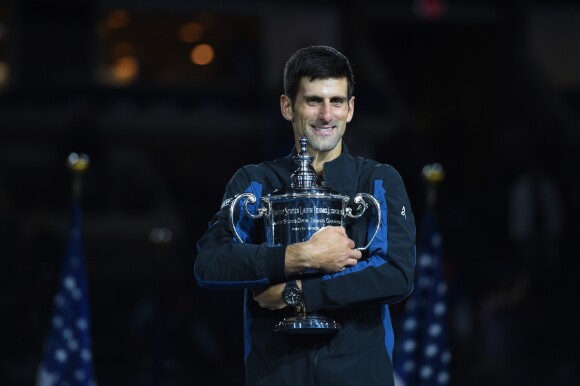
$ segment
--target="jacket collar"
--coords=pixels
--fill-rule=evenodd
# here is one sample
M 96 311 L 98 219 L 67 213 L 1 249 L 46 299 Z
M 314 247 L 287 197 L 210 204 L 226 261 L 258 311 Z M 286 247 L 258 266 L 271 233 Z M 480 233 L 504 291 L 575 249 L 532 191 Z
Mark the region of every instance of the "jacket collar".
M 349 152 L 347 146 L 343 140 L 341 154 L 335 159 L 324 164 L 324 174 L 323 178 L 325 185 L 339 192 L 352 194 L 351 190 L 356 189 L 356 180 L 352 180 L 358 177 L 357 176 L 352 161 L 352 157 Z M 294 171 L 296 167 L 293 156 L 297 155 L 297 148 L 294 146 L 290 154 L 285 159 L 288 168 Z

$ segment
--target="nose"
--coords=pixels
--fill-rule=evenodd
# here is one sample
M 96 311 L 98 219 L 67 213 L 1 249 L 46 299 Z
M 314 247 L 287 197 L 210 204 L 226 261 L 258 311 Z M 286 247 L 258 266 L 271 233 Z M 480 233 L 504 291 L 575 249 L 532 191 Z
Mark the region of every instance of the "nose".
M 328 122 L 332 120 L 331 109 L 331 105 L 329 101 L 326 101 L 320 104 L 319 116 L 319 119 L 323 120 L 324 122 Z

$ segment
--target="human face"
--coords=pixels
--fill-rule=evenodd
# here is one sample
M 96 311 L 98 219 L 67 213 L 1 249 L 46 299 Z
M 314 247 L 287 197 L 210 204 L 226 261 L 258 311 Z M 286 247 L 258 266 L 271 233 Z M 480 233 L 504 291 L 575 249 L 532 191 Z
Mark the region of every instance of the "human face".
M 316 153 L 326 153 L 324 158 L 328 160 L 338 157 L 342 150 L 342 137 L 345 132 L 347 123 L 351 121 L 354 111 L 354 96 L 349 101 L 347 94 L 348 86 L 346 78 L 332 78 L 311 80 L 306 77 L 302 77 L 294 103 L 284 94 L 281 98 L 281 107 L 283 116 L 293 123 L 294 134 L 298 149 L 299 145 L 299 138 L 305 136 L 308 140 L 308 147 Z

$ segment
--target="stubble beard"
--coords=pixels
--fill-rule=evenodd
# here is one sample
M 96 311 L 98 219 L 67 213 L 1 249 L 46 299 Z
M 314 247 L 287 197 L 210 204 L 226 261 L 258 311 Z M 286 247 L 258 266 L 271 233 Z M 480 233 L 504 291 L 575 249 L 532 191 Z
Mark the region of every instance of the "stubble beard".
M 305 134 L 306 138 L 308 139 L 308 143 L 309 147 L 315 151 L 320 152 L 327 152 L 333 150 L 337 145 L 339 141 L 340 137 L 335 132 L 333 136 L 322 138 L 313 133 L 308 129 Z M 338 130 L 336 127 L 334 130 Z

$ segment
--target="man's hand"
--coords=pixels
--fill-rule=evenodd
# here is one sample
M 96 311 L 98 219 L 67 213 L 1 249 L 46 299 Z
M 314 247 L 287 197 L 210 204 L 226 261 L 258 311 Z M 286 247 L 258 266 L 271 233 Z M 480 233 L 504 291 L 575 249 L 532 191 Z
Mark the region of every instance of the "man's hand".
M 306 242 L 289 245 L 286 250 L 286 275 L 290 277 L 304 271 L 309 268 L 313 268 L 326 273 L 334 273 L 343 270 L 347 267 L 356 265 L 361 256 L 361 252 L 354 249 L 355 245 L 354 241 L 348 237 L 344 228 L 335 226 L 329 226 L 320 229 Z
M 282 297 L 282 292 L 285 286 L 285 282 L 268 287 L 251 289 L 253 294 L 253 298 L 260 306 L 260 307 L 272 310 L 276 310 L 281 309 L 287 306 Z

